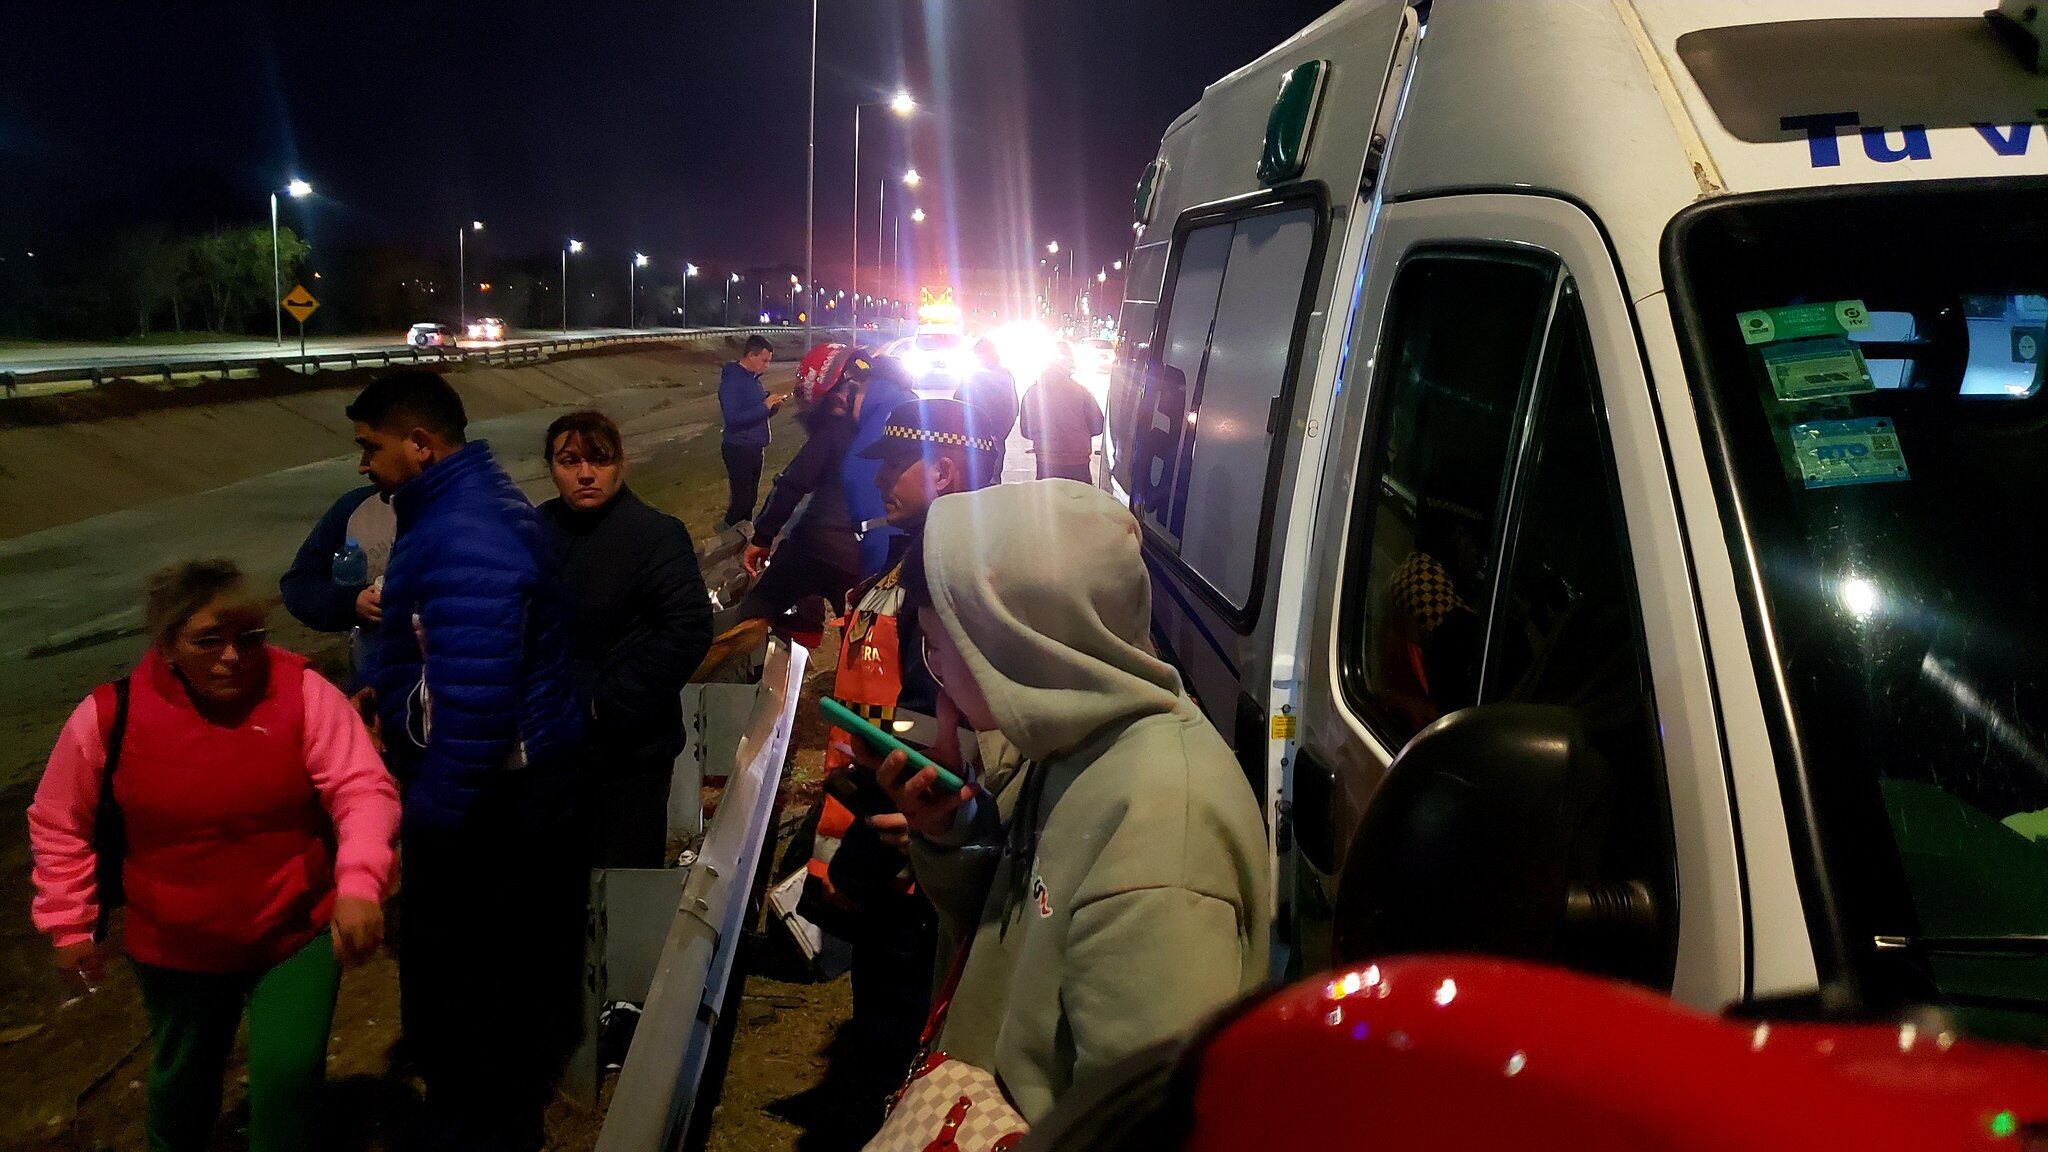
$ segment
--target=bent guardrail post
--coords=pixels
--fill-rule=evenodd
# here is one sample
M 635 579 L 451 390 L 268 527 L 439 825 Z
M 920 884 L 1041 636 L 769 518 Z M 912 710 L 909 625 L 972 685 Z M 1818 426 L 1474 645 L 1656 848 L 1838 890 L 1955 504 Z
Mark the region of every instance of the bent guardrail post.
M 683 890 L 644 1009 L 596 1145 L 596 1152 L 666 1152 L 688 1132 L 712 1050 L 714 1036 L 741 940 L 757 870 L 771 827 L 808 654 L 778 638 L 772 640 L 753 708 L 723 796 Z

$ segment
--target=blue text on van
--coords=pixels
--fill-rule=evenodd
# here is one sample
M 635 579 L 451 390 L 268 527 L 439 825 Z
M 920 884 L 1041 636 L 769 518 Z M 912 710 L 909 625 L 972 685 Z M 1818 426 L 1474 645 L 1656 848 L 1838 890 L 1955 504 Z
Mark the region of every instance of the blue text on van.
M 1859 114 L 1854 111 L 1781 117 L 1781 127 L 1788 131 L 1805 131 L 1812 168 L 1836 167 L 1842 163 L 1839 131 L 1846 128 L 1857 128 L 1865 155 L 1872 161 L 1883 163 L 1932 159 L 1932 142 L 1926 125 L 1907 125 L 1895 130 L 1884 126 L 1862 126 Z M 1971 126 L 1995 156 L 2018 157 L 2028 154 L 2035 124 L 2022 121 L 2003 126 L 1980 122 Z

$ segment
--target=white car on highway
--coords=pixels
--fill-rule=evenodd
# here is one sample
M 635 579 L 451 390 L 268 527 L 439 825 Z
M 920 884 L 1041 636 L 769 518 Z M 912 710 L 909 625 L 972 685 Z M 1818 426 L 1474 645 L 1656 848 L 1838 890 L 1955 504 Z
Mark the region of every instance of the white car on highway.
M 482 317 L 469 322 L 466 327 L 467 339 L 482 341 L 497 342 L 504 340 L 507 329 L 506 321 L 496 317 Z
M 438 347 L 452 347 L 458 345 L 458 336 L 455 328 L 447 324 L 428 322 L 412 325 L 407 334 L 406 343 L 415 348 Z

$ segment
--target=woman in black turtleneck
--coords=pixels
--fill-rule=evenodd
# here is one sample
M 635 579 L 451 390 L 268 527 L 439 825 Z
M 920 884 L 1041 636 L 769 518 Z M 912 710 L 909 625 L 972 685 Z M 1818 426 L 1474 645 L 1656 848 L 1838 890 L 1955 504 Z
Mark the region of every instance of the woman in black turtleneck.
M 682 521 L 649 507 L 624 485 L 625 458 L 619 427 L 600 411 L 580 411 L 557 419 L 545 434 L 551 474 L 561 496 L 539 507 L 560 557 L 570 613 L 572 669 L 591 716 L 584 796 L 596 867 L 660 867 L 666 850 L 668 797 L 674 760 L 684 746 L 679 692 L 704 657 L 712 640 L 712 612 L 691 537 Z

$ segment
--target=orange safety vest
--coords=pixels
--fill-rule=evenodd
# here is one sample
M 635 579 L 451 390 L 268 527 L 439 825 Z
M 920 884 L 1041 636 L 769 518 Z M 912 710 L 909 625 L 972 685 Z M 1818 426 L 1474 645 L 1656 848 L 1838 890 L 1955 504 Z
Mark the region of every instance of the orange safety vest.
M 875 579 L 855 587 L 849 595 L 847 616 L 840 622 L 841 639 L 833 693 L 849 710 L 914 745 L 927 746 L 933 741 L 937 723 L 932 717 L 897 708 L 903 685 L 902 657 L 898 619 L 906 597 L 900 583 L 902 564 L 900 560 Z M 830 877 L 830 863 L 857 817 L 829 793 L 822 798 L 822 810 L 807 871 L 828 899 L 842 908 L 852 903 L 838 892 Z M 829 731 L 825 760 L 826 774 L 856 769 L 850 756 L 840 748 L 851 745 L 852 735 L 836 727 Z M 902 891 L 913 890 L 907 872 L 896 881 Z

